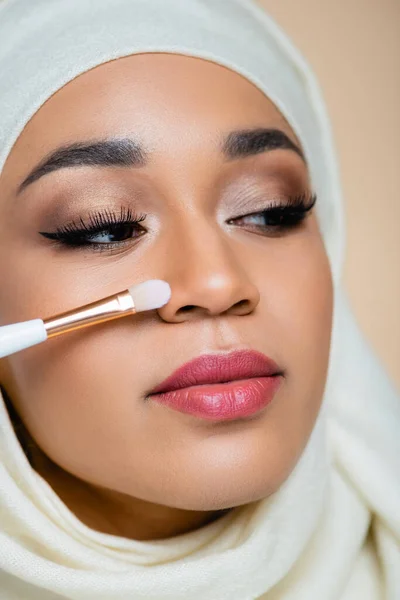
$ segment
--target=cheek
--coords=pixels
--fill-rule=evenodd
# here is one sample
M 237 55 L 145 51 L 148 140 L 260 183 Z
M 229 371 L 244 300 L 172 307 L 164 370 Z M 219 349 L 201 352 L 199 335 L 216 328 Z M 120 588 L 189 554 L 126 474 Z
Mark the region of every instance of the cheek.
M 273 316 L 271 320 L 271 335 L 287 371 L 286 385 L 287 389 L 286 397 L 290 403 L 286 410 L 293 412 L 293 427 L 301 428 L 300 423 L 304 424 L 303 431 L 309 430 L 312 425 L 320 406 L 326 379 L 329 357 L 332 321 L 333 299 L 333 290 L 330 267 L 320 234 L 308 236 L 295 248 L 288 245 L 287 249 L 282 251 L 278 265 L 271 276 L 271 286 L 268 298 L 269 310 Z
M 272 405 L 268 415 L 268 435 L 266 439 L 269 455 L 276 457 L 273 471 L 276 476 L 274 480 L 276 487 L 285 479 L 298 460 L 308 440 L 318 415 L 323 397 L 328 367 L 332 319 L 332 284 L 330 268 L 322 241 L 318 235 L 283 241 L 264 269 L 262 290 L 263 334 L 266 340 L 265 351 L 271 354 L 285 370 L 285 377 L 278 397 L 279 401 Z
M 275 299 L 276 307 L 280 314 L 280 324 L 282 328 L 282 333 L 292 340 L 293 348 L 300 357 L 308 358 L 312 363 L 319 362 L 319 357 L 322 349 L 321 361 L 325 358 L 325 348 L 329 342 L 332 316 L 332 286 L 330 270 L 323 253 L 314 253 L 309 257 L 300 255 L 293 262 L 293 269 L 289 270 L 282 287 L 278 289 Z M 289 345 L 286 350 L 290 353 L 292 345 Z
M 146 359 L 140 352 L 140 325 L 135 324 L 135 333 L 123 319 L 120 323 L 113 322 L 53 340 L 10 357 L 8 361 L 8 375 L 5 385 L 13 401 L 26 423 L 31 434 L 45 452 L 56 462 L 73 471 L 85 464 L 95 466 L 98 462 L 99 453 L 103 447 L 116 447 L 119 439 L 127 439 L 140 436 L 142 409 L 143 382 L 135 374 L 137 363 L 146 371 Z
M 112 331 L 119 327 L 99 327 L 67 335 L 23 351 L 0 361 L 0 381 L 7 390 L 33 437 L 52 458 L 58 456 L 79 439 L 84 440 L 82 451 L 89 452 L 93 445 L 92 435 L 98 426 L 99 416 L 105 414 L 106 418 L 110 418 L 112 394 L 121 395 L 121 379 L 116 371 L 121 363 L 120 348 Z M 10 260 L 0 266 L 0 274 L 7 293 L 0 296 L 0 324 L 4 324 L 49 316 L 86 303 L 115 291 L 115 282 L 111 288 L 108 276 L 83 260 L 72 259 L 60 269 L 60 260 L 44 259 L 40 251 L 34 249 L 24 252 L 10 246 Z M 111 277 L 119 277 L 115 272 Z
M 9 259 L 6 264 L 0 265 L 0 276 L 6 291 L 0 298 L 0 323 L 3 324 L 37 318 L 47 318 L 56 314 L 85 304 L 116 291 L 116 282 L 121 281 L 121 269 L 115 268 L 101 268 L 97 264 L 78 256 L 62 260 L 56 254 L 52 256 L 42 251 L 21 245 L 20 249 L 14 251 L 12 245 L 8 253 Z

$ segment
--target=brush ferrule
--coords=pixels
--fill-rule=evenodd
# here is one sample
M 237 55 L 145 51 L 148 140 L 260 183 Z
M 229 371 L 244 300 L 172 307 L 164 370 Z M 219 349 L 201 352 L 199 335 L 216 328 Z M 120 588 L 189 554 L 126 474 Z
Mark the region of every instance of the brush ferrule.
M 108 298 L 88 304 L 78 309 L 72 310 L 55 316 L 50 319 L 43 321 L 47 334 L 48 338 L 95 324 L 110 321 L 136 312 L 132 296 L 129 291 L 125 291 L 108 297 Z

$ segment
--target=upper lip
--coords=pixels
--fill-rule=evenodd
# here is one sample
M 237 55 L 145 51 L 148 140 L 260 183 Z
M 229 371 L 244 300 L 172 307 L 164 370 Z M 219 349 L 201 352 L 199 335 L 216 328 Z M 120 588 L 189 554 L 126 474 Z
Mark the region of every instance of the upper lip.
M 275 375 L 282 374 L 281 370 L 273 360 L 261 353 L 256 351 L 243 350 L 232 352 L 228 354 L 210 354 L 202 355 L 187 363 L 182 366 L 175 371 L 166 379 L 151 391 L 149 395 L 165 393 L 184 388 L 199 385 L 222 383 L 238 380 L 248 379 L 258 377 L 267 377 Z

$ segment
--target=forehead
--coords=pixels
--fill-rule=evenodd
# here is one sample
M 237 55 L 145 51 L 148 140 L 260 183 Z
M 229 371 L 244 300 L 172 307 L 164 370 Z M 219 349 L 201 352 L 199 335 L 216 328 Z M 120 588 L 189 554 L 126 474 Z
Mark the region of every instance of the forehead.
M 152 151 L 170 156 L 177 152 L 181 154 L 200 151 L 205 152 L 212 148 L 218 136 L 231 130 L 258 127 L 274 127 L 282 130 L 295 142 L 299 143 L 287 122 L 272 102 L 257 88 L 242 76 L 226 68 L 206 60 L 171 54 L 139 54 L 116 60 L 99 66 L 71 81 L 48 100 L 28 123 L 16 144 L 6 164 L 16 173 L 21 163 L 26 171 L 44 156 L 58 146 L 83 140 L 112 137 L 130 137 L 136 139 Z

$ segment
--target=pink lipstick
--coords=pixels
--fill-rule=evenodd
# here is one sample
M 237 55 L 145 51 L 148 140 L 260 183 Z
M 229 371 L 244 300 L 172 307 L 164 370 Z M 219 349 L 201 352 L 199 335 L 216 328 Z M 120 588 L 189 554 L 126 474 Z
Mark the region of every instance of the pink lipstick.
M 203 355 L 187 363 L 178 369 L 169 377 L 149 393 L 149 398 L 180 412 L 207 420 L 218 421 L 235 420 L 252 416 L 268 405 L 272 400 L 281 382 L 283 373 L 274 361 L 263 354 L 255 351 L 236 351 L 229 354 L 217 354 Z

